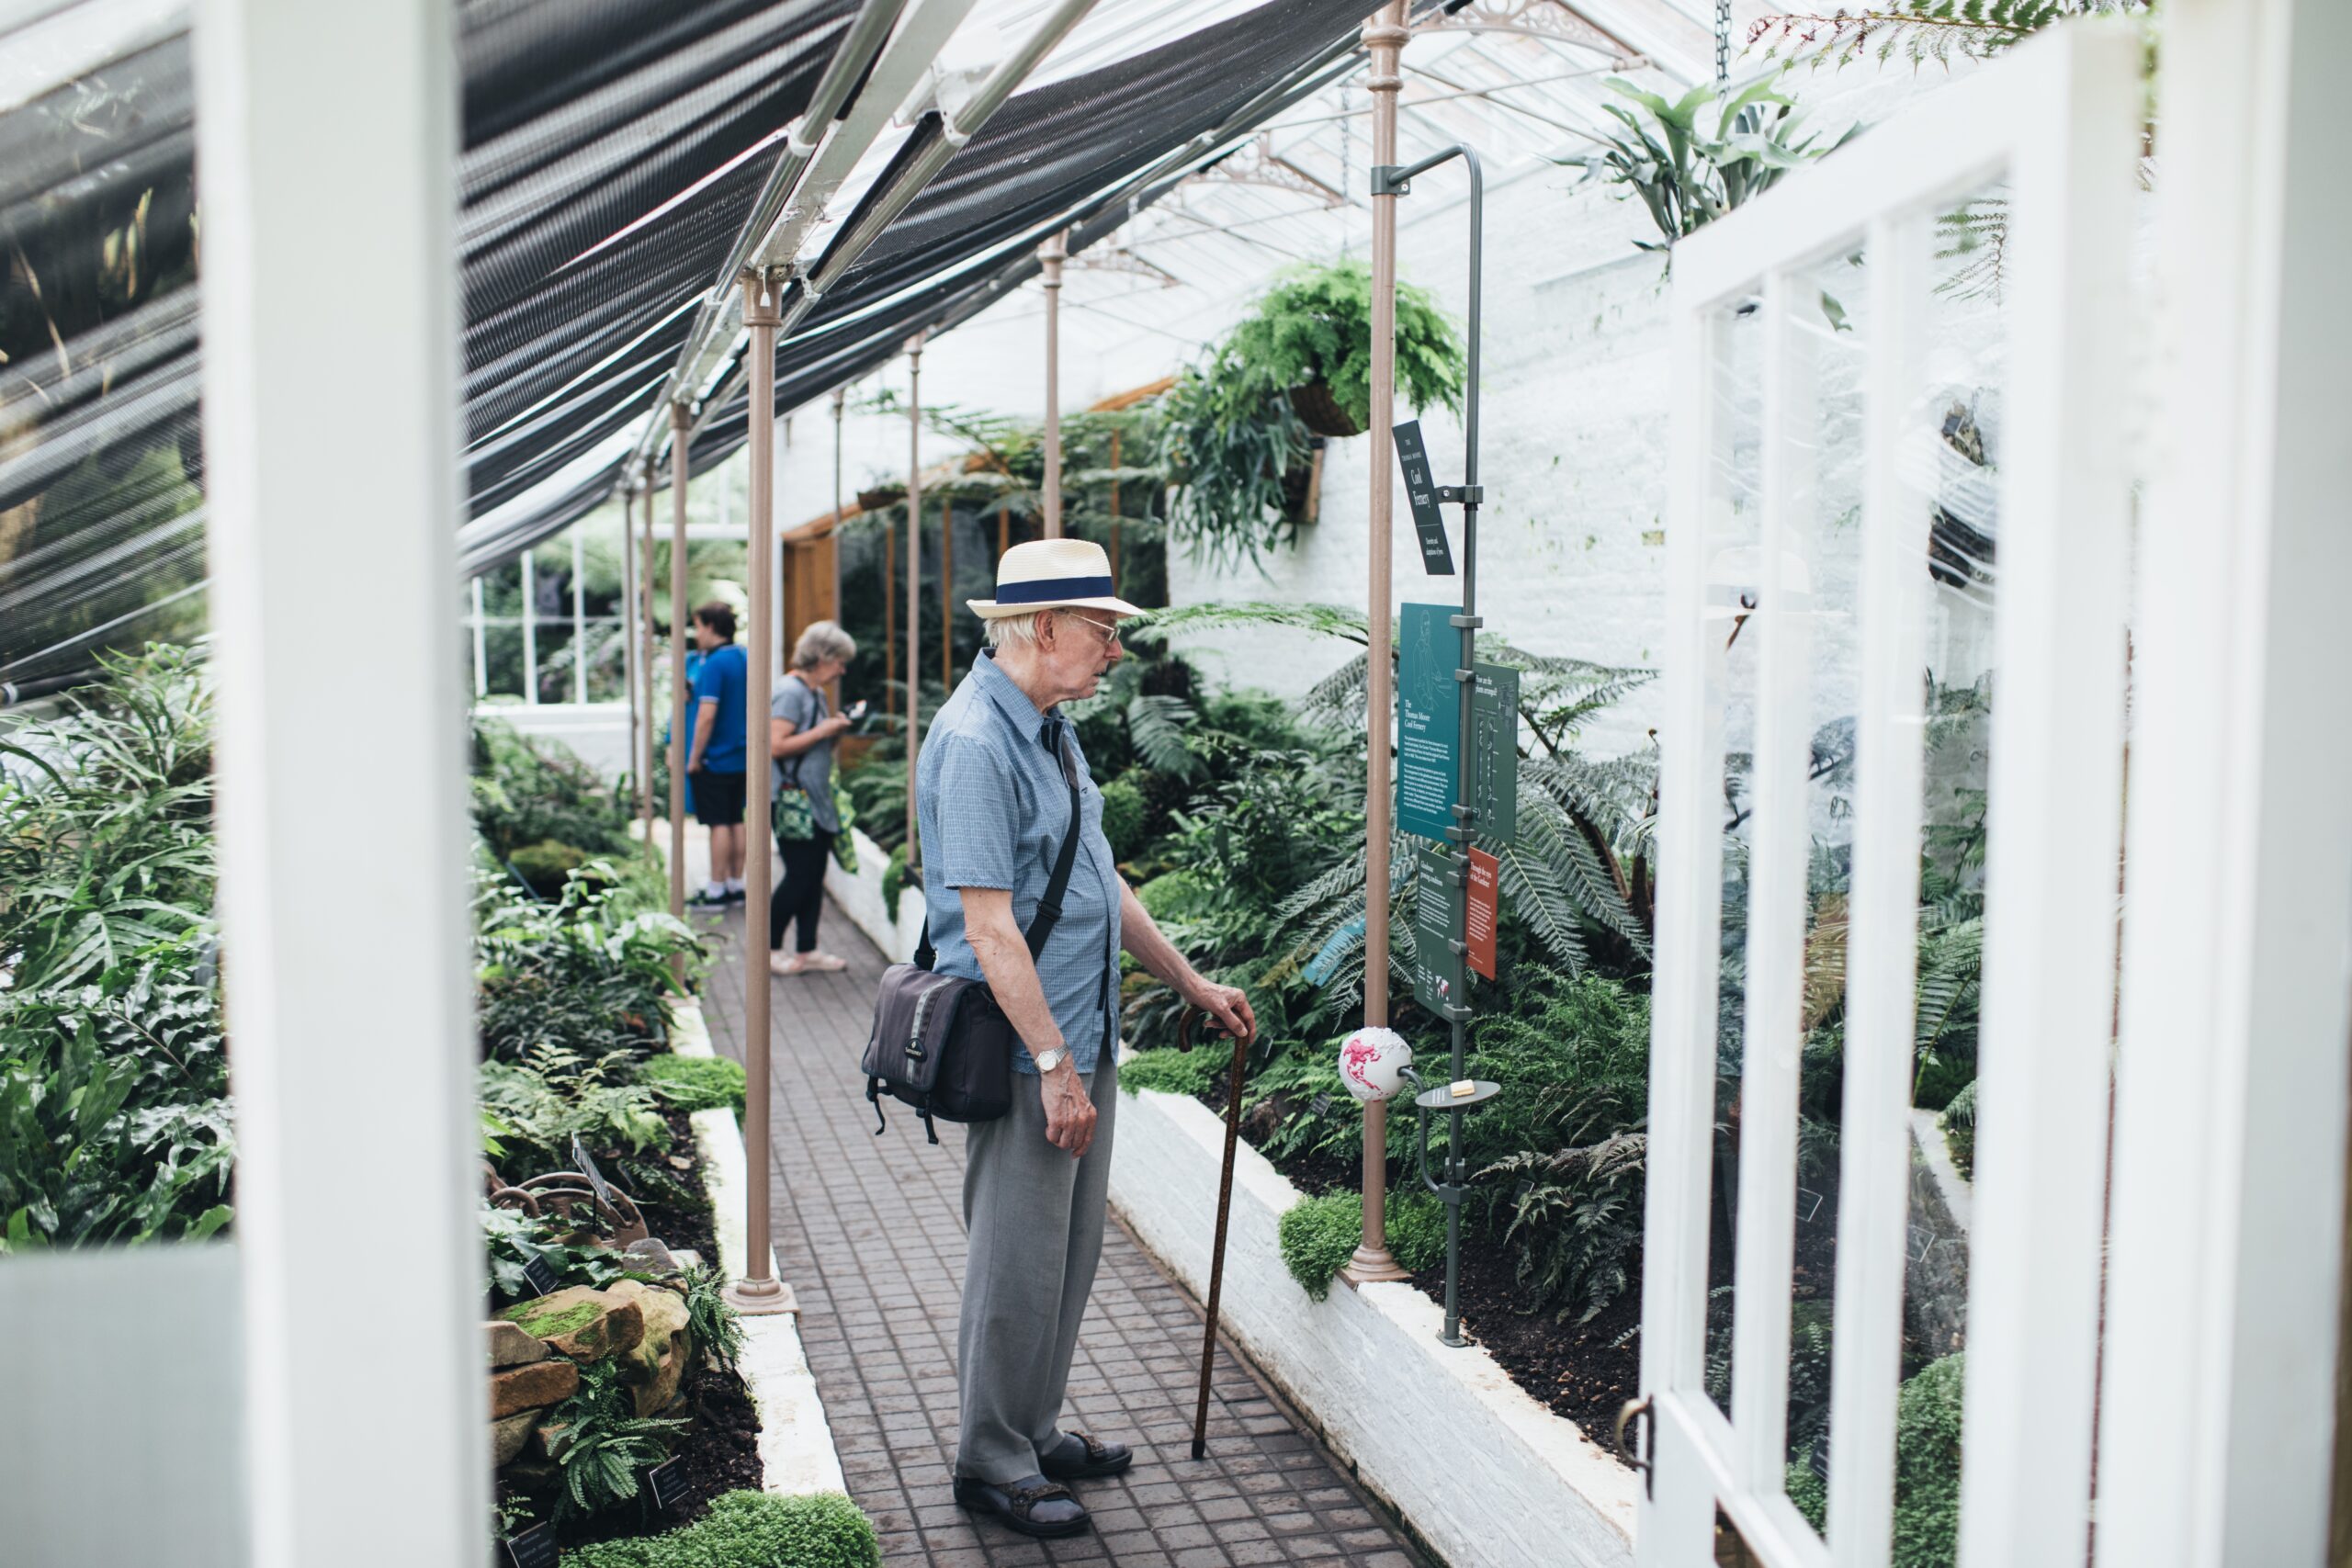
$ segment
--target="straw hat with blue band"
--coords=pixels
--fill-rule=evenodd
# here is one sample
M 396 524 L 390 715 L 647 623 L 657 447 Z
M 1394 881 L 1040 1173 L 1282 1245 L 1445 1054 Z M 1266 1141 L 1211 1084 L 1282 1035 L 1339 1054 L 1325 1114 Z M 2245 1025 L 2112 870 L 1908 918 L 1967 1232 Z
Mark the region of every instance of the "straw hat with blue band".
M 996 598 L 967 602 L 969 609 L 987 620 L 1057 608 L 1098 610 L 1122 616 L 1138 615 L 1145 612 L 1115 595 L 1108 558 L 1102 546 L 1082 539 L 1062 538 L 1029 541 L 1012 547 L 998 562 Z

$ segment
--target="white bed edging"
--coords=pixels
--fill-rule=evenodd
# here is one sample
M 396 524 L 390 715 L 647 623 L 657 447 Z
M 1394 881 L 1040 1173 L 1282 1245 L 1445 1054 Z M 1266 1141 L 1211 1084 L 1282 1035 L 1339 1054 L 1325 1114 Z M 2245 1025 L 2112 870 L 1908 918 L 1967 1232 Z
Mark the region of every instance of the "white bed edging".
M 910 887 L 901 893 L 897 921 L 890 919 L 881 887 L 889 855 L 862 832 L 853 827 L 860 870 L 854 875 L 842 870 L 837 861 L 827 862 L 826 887 L 838 908 L 892 962 L 906 962 L 912 958 L 922 926 L 924 908 L 920 889 Z
M 797 1332 L 796 1313 L 742 1318 L 745 1339 L 738 1368 L 761 1415 L 760 1450 L 765 1492 L 785 1495 L 848 1491 L 817 1386 Z M 723 1108 L 695 1112 L 691 1118 L 714 1218 L 722 1270 L 729 1280 L 743 1278 L 749 1264 L 746 1230 L 747 1151 L 732 1111 Z M 680 1055 L 714 1055 L 699 1005 L 691 999 L 672 1004 L 672 1049 Z
M 1439 1345 L 1442 1310 L 1410 1284 L 1385 1283 L 1351 1289 L 1336 1280 L 1326 1302 L 1312 1303 L 1284 1268 L 1278 1244 L 1278 1219 L 1302 1194 L 1246 1142 L 1238 1151 L 1222 1298 L 1223 1326 L 1267 1378 L 1315 1425 L 1331 1448 L 1444 1559 L 1461 1568 L 1629 1568 L 1640 1480 L 1568 1421 L 1538 1405 L 1484 1350 Z M 1197 1295 L 1204 1295 L 1225 1133 L 1219 1118 L 1191 1098 L 1147 1090 L 1119 1098 L 1109 1199 L 1143 1245 Z

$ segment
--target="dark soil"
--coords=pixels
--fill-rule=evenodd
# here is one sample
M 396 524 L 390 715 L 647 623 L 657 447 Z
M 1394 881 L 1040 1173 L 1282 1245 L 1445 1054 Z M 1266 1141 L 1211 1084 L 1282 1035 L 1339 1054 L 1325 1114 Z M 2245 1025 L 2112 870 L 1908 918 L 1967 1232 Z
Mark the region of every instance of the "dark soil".
M 702 1517 L 713 1499 L 732 1490 L 760 1490 L 764 1479 L 758 1450 L 759 1417 L 740 1376 L 707 1364 L 687 1376 L 683 1391 L 691 1425 L 674 1444 L 671 1456 L 683 1464 L 683 1495 L 666 1510 L 654 1510 L 649 1488 L 641 1492 L 638 1504 L 557 1528 L 557 1539 L 566 1548 L 603 1540 L 662 1533 Z M 635 1200 L 650 1234 L 673 1249 L 692 1248 L 713 1269 L 718 1261 L 713 1217 L 688 1113 L 673 1111 L 666 1118 L 673 1137 L 669 1150 L 637 1156 L 616 1150 L 594 1151 L 605 1177 Z M 502 1494 L 514 1491 L 510 1480 L 502 1484 Z
M 1465 1336 L 1488 1350 L 1520 1387 L 1554 1412 L 1576 1423 L 1589 1438 L 1606 1447 L 1617 1415 L 1626 1401 L 1639 1396 L 1640 1294 L 1630 1288 L 1589 1324 L 1558 1321 L 1556 1306 L 1531 1312 L 1526 1292 L 1515 1283 L 1509 1256 L 1465 1240 L 1458 1299 Z M 1414 1277 L 1414 1283 L 1442 1303 L 1444 1283 L 1442 1266 Z
M 559 1542 L 568 1548 L 595 1541 L 662 1533 L 700 1518 L 716 1497 L 734 1490 L 761 1490 L 763 1477 L 758 1450 L 759 1418 L 740 1378 L 735 1373 L 707 1366 L 689 1378 L 685 1390 L 693 1425 L 673 1454 L 683 1465 L 686 1489 L 683 1499 L 663 1512 L 653 1509 L 649 1489 L 641 1489 L 637 1507 L 624 1506 L 595 1517 L 573 1521 L 557 1529 Z
M 1539 1308 L 1516 1280 L 1510 1258 L 1480 1235 L 1464 1233 L 1458 1301 L 1466 1337 L 1487 1348 L 1523 1391 L 1556 1414 L 1574 1422 L 1592 1441 L 1606 1444 L 1620 1408 L 1639 1394 L 1639 1289 L 1629 1289 L 1589 1325 L 1557 1321 L 1557 1307 Z M 1306 1156 L 1274 1162 L 1284 1176 L 1308 1196 L 1361 1190 L 1362 1164 L 1358 1156 Z M 1442 1305 L 1445 1276 L 1442 1265 L 1412 1277 L 1414 1285 Z M 1223 1079 L 1199 1099 L 1222 1117 L 1226 1093 Z M 1390 1190 L 1414 1177 L 1391 1163 Z M 1261 1132 L 1245 1120 L 1241 1135 L 1257 1147 Z

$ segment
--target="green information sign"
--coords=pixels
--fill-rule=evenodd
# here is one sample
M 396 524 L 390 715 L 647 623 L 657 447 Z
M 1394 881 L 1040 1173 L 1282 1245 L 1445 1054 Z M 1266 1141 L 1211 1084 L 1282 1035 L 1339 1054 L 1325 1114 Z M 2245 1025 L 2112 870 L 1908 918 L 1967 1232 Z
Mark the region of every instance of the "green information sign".
M 1516 669 L 1481 662 L 1474 664 L 1473 733 L 1467 802 L 1476 814 L 1471 825 L 1479 835 L 1502 843 L 1516 840 L 1516 793 L 1519 761 L 1516 747 L 1521 672 Z
M 1457 611 L 1453 605 L 1405 603 L 1399 608 L 1400 666 L 1397 691 L 1398 756 L 1396 772 L 1397 825 L 1404 831 L 1443 841 L 1447 829 L 1454 825 L 1453 808 L 1459 799 L 1459 683 L 1453 678 L 1460 654 L 1461 634 L 1449 621 Z
M 1463 940 L 1465 919 L 1465 888 L 1454 879 L 1459 875 L 1451 853 L 1424 847 L 1416 853 L 1416 886 L 1411 916 L 1415 945 L 1415 998 L 1440 1017 L 1449 1017 L 1448 1009 L 1468 1007 L 1464 956 L 1453 944 Z

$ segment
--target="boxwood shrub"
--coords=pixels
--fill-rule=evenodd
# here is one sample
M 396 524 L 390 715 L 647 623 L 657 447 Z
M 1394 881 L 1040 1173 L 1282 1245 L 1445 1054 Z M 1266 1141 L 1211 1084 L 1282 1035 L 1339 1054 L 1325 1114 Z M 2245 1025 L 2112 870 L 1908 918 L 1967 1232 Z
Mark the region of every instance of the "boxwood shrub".
M 746 1490 L 726 1494 L 713 1501 L 704 1517 L 661 1536 L 599 1542 L 564 1552 L 560 1568 L 878 1568 L 880 1554 L 875 1526 L 851 1500 L 839 1493 L 781 1496 Z
M 647 1058 L 636 1067 L 639 1081 L 650 1087 L 664 1103 L 689 1112 L 725 1107 L 741 1116 L 746 1103 L 745 1071 L 741 1065 L 729 1058 L 661 1054 Z

